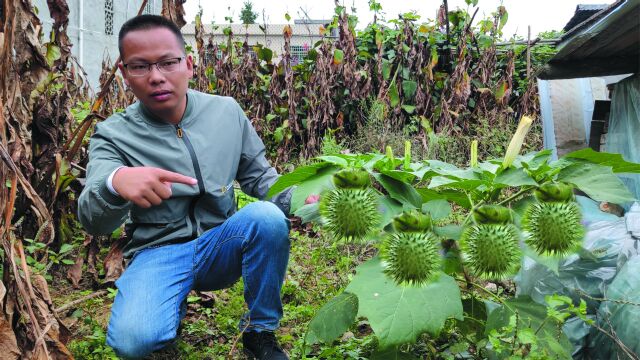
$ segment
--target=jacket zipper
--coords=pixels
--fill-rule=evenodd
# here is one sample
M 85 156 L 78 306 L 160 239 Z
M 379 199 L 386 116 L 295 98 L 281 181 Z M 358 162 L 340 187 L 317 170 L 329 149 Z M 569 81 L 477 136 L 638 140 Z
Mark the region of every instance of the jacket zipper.
M 192 237 L 195 239 L 198 235 L 198 228 L 195 216 L 195 207 L 198 200 L 204 195 L 205 191 L 204 184 L 198 160 L 191 142 L 179 124 L 175 125 L 177 137 L 182 139 L 188 151 L 191 158 L 195 173 L 198 184 L 199 191 L 199 195 L 191 200 L 189 208 L 189 217 L 192 224 Z

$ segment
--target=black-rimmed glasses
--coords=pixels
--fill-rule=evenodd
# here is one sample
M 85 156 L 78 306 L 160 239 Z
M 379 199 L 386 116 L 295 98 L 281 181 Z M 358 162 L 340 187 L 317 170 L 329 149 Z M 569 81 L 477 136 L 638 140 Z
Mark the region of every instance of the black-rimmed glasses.
M 177 57 L 175 58 L 164 59 L 153 63 L 134 62 L 126 64 L 123 63 L 123 65 L 127 71 L 130 76 L 139 77 L 147 75 L 150 71 L 152 65 L 155 65 L 160 72 L 165 73 L 169 73 L 177 71 L 179 68 L 181 60 L 185 57 Z

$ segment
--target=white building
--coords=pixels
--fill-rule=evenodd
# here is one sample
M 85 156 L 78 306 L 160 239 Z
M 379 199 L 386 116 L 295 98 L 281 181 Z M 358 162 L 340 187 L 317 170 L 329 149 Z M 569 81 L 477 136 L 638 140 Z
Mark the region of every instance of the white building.
M 250 47 L 255 45 L 260 44 L 274 51 L 274 62 L 284 53 L 284 38 L 283 31 L 286 24 L 251 24 L 247 25 L 239 24 L 203 24 L 204 32 L 203 40 L 206 47 L 211 36 L 214 44 L 226 44 L 228 37 L 225 33 L 225 28 L 231 28 L 232 36 L 234 42 L 243 42 L 246 40 Z M 297 20 L 291 25 L 292 35 L 290 40 L 292 59 L 292 63 L 295 64 L 302 60 L 309 50 L 312 49 L 315 43 L 323 39 L 321 29 L 327 27 L 331 20 Z M 181 29 L 186 43 L 196 51 L 195 30 L 195 24 L 191 23 L 186 25 Z M 338 35 L 335 29 L 332 33 L 327 35 L 333 39 Z
M 72 54 L 77 58 L 79 63 L 87 74 L 90 85 L 96 90 L 99 85 L 99 79 L 103 59 L 108 58 L 113 62 L 119 55 L 117 43 L 118 32 L 122 24 L 130 18 L 136 15 L 143 0 L 66 0 L 70 10 L 67 33 L 72 44 Z M 33 0 L 33 4 L 37 8 L 39 17 L 43 24 L 43 39 L 48 39 L 53 21 L 50 16 L 46 0 Z M 148 0 L 144 13 L 161 14 L 162 0 Z

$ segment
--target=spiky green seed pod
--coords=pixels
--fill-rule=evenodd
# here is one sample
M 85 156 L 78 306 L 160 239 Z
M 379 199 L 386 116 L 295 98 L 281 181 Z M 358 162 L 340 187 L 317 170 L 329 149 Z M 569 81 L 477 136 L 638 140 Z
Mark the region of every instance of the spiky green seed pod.
M 534 192 L 536 198 L 541 202 L 568 202 L 574 200 L 573 186 L 569 184 L 563 183 L 557 183 L 549 182 L 544 184 L 537 188 Z
M 390 235 L 387 239 L 382 256 L 385 263 L 384 273 L 391 278 L 399 285 L 412 285 L 419 286 L 424 284 L 431 280 L 439 271 L 441 264 L 441 259 L 438 250 L 438 245 L 439 241 L 436 235 L 431 232 L 426 232 L 420 233 L 414 232 L 412 233 L 395 233 Z
M 334 174 L 332 178 L 334 183 L 337 188 L 346 189 L 350 189 L 365 188 L 370 185 L 370 181 L 369 174 L 365 171 L 361 170 L 347 169 L 343 169 Z
M 518 241 L 519 234 L 517 228 L 512 224 L 479 224 L 468 227 L 463 233 L 461 240 L 462 251 L 468 255 L 468 264 L 476 275 L 487 278 L 500 278 L 514 273 L 521 260 L 521 252 Z
M 512 222 L 511 210 L 503 206 L 497 205 L 483 205 L 474 210 L 473 215 L 475 221 L 479 224 L 504 224 Z
M 584 236 L 584 229 L 581 223 L 581 213 L 578 205 L 573 202 L 542 202 L 530 204 L 525 213 L 522 220 L 523 229 L 529 233 L 526 243 L 540 254 L 557 255 L 563 255 L 577 248 Z
M 411 211 L 406 211 L 401 214 L 397 216 L 393 219 L 393 226 L 396 231 L 401 232 L 423 232 L 431 230 L 432 226 L 431 215 L 425 214 L 418 210 L 413 210 Z
M 380 214 L 377 208 L 377 197 L 375 191 L 368 189 L 335 189 L 329 192 L 321 198 L 320 205 L 320 212 L 326 221 L 326 228 L 338 239 L 354 240 L 363 238 L 370 233 L 380 223 Z

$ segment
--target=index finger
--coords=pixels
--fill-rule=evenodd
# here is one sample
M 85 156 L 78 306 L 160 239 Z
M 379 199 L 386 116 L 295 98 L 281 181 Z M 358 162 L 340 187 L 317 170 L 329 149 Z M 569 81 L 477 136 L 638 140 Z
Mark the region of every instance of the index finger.
M 165 170 L 162 169 L 158 169 L 159 180 L 165 182 L 169 182 L 180 183 L 188 185 L 196 185 L 198 180 L 178 173 Z

